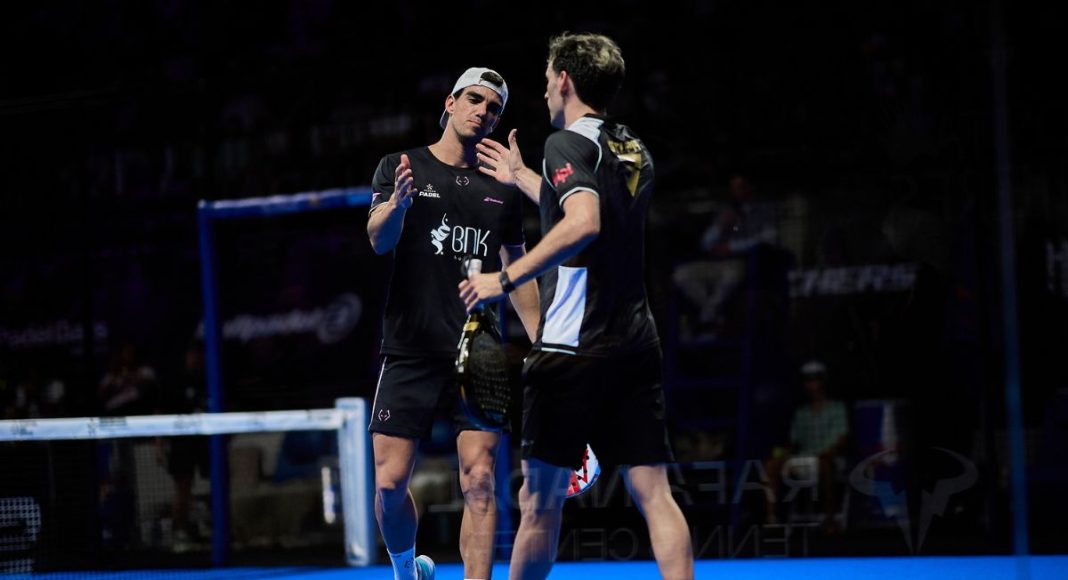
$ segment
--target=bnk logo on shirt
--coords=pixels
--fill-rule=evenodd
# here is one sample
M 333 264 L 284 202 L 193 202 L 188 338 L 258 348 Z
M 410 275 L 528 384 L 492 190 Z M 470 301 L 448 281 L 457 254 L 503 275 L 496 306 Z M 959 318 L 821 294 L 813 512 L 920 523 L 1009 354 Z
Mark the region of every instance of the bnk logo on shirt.
M 554 187 L 557 187 L 568 180 L 568 179 L 574 172 L 570 162 L 567 162 L 564 167 L 555 170 L 552 180 Z
M 430 241 L 436 250 L 434 255 L 443 255 L 446 243 L 451 237 L 451 249 L 455 254 L 466 255 L 488 256 L 488 246 L 486 242 L 491 231 L 472 227 L 456 226 L 448 225 L 447 214 L 442 216 L 441 224 L 430 231 Z

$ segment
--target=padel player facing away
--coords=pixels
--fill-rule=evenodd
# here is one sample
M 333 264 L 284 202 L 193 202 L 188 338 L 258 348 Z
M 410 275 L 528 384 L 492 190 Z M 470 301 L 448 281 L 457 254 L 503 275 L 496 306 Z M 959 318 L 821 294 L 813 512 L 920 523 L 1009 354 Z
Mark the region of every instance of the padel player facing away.
M 653 187 L 653 164 L 648 150 L 631 129 L 603 115 L 623 82 L 625 68 L 620 48 L 602 35 L 566 33 L 550 40 L 545 95 L 552 125 L 559 129 L 545 140 L 542 176 L 525 167 L 512 130 L 507 147 L 488 139 L 478 146 L 485 172 L 539 200 L 543 238 L 525 255 L 497 273 L 488 268 L 458 284 L 467 309 L 501 299 L 509 290 L 541 275 L 541 320 L 533 350 L 524 365 L 524 410 L 522 440 L 524 483 L 520 492 L 521 521 L 513 549 L 510 574 L 513 579 L 546 578 L 555 560 L 564 499 L 571 471 L 581 464 L 587 440 L 603 464 L 624 466 L 629 490 L 646 521 L 655 558 L 664 579 L 693 578 L 693 556 L 687 524 L 671 494 L 665 463 L 672 460 L 665 424 L 659 341 L 644 288 L 645 222 Z
M 455 426 L 464 509 L 459 542 L 465 578 L 489 579 L 497 518 L 494 488 L 494 463 L 500 434 L 478 429 L 459 408 L 453 368 L 458 340 L 467 312 L 455 289 L 463 276 L 461 261 L 467 256 L 479 257 L 487 269 L 497 271 L 525 253 L 521 213 L 522 193 L 478 171 L 476 145 L 495 128 L 509 96 L 504 78 L 488 68 L 470 68 L 461 75 L 445 100 L 441 138 L 433 144 L 382 157 L 373 179 L 373 193 L 367 229 L 376 254 L 392 253 L 393 266 L 384 313 L 381 369 L 369 424 L 375 465 L 375 513 L 398 580 L 433 579 L 434 563 L 426 556 L 415 557 L 417 511 L 409 487 L 419 440 L 429 433 L 438 410 L 451 413 Z M 538 317 L 537 286 L 531 281 L 512 293 L 512 302 L 529 336 L 533 339 Z

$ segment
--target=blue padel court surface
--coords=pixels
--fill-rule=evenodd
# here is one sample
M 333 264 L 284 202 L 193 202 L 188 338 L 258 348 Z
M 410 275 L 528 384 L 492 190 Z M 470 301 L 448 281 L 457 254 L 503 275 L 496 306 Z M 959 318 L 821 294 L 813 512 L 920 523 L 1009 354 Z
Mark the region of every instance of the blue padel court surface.
M 1026 578 L 1030 580 L 1068 580 L 1068 556 L 1033 556 L 1026 559 L 999 557 L 932 557 L 797 559 L 708 560 L 696 562 L 695 579 L 752 580 L 810 578 L 822 580 L 1009 580 Z M 101 578 L 159 580 L 287 579 L 314 580 L 354 579 L 359 580 L 381 579 L 392 580 L 392 569 L 381 565 L 364 568 L 313 568 L 309 567 L 237 568 L 194 570 L 149 570 L 114 572 L 74 572 L 5 576 L 5 578 L 76 579 Z M 567 562 L 556 564 L 550 576 L 550 580 L 621 580 L 654 579 L 659 577 L 655 563 L 650 561 L 624 562 Z M 458 564 L 442 564 L 437 567 L 436 580 L 462 579 L 462 567 Z M 494 578 L 506 580 L 508 570 L 504 563 L 494 567 Z

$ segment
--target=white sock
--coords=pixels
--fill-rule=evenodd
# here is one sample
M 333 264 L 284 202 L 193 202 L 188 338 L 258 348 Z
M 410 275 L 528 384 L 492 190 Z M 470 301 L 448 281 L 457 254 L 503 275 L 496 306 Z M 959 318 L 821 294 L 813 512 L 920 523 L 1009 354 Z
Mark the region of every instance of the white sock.
M 415 545 L 411 549 L 396 554 L 388 553 L 393 566 L 395 580 L 418 580 L 416 565 L 414 560 L 415 556 Z

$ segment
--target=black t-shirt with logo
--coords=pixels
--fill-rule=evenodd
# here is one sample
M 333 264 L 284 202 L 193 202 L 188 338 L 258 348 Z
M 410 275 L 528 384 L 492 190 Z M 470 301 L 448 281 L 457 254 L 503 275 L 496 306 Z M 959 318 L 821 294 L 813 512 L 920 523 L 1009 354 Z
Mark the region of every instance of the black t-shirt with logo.
M 544 180 L 540 193 L 540 211 L 543 234 L 564 218 L 563 204 L 568 197 L 580 191 L 593 191 L 599 199 L 601 226 L 599 236 L 579 253 L 544 275 L 540 281 L 541 321 L 536 349 L 594 356 L 604 356 L 634 352 L 659 345 L 659 340 L 648 302 L 644 278 L 645 224 L 653 189 L 654 174 L 652 158 L 642 141 L 627 127 L 594 115 L 587 115 L 546 139 L 543 167 Z
M 523 245 L 521 194 L 518 189 L 505 186 L 474 168 L 457 168 L 437 160 L 426 146 L 402 152 L 408 155 L 416 189 L 411 207 L 406 211 L 402 233 L 393 253 L 393 268 L 385 307 L 381 353 L 412 356 L 454 356 L 466 315 L 457 287 L 463 278 L 461 262 L 466 255 L 481 258 L 484 272 L 500 271 L 500 252 L 501 245 Z M 401 152 L 382 157 L 373 179 L 371 210 L 390 199 L 394 190 L 395 169 L 399 165 Z

